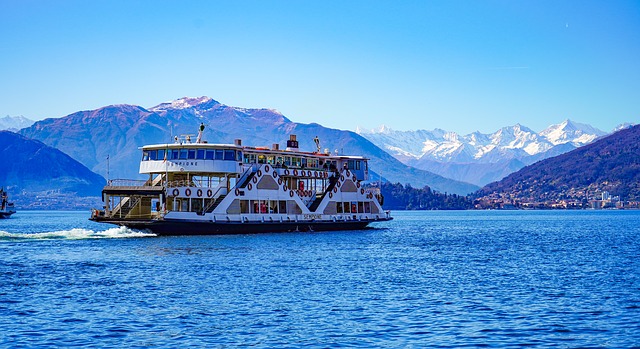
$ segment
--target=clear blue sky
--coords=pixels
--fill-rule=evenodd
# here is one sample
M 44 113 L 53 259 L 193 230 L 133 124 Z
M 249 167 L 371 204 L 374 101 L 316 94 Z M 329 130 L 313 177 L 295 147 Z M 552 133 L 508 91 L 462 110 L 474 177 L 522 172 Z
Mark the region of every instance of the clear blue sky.
M 568 118 L 608 131 L 622 122 L 640 122 L 640 1 L 539 0 L 471 1 L 442 0 L 400 1 L 269 1 L 202 1 L 0 0 L 0 116 L 20 115 L 37 120 L 115 104 L 133 104 L 148 107 L 185 96 L 208 96 L 230 106 L 277 109 L 294 122 L 316 122 L 328 127 L 353 130 L 358 126 L 372 128 L 384 123 L 397 131 L 440 128 L 464 134 L 475 131 L 492 132 L 500 127 L 520 123 L 537 131 Z

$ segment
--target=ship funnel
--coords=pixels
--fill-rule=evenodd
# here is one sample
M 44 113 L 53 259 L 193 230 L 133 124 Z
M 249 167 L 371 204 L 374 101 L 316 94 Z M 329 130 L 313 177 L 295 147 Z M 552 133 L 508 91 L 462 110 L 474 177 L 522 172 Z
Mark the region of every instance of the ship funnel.
M 297 150 L 298 148 L 298 142 L 296 139 L 296 135 L 290 135 L 290 139 L 287 142 L 287 147 L 288 149 Z
M 273 145 L 272 143 L 272 150 L 276 150 L 275 151 L 279 150 L 279 145 L 278 143 L 274 143 Z
M 234 145 L 238 146 L 242 146 L 242 140 L 240 139 L 235 139 L 234 141 Z

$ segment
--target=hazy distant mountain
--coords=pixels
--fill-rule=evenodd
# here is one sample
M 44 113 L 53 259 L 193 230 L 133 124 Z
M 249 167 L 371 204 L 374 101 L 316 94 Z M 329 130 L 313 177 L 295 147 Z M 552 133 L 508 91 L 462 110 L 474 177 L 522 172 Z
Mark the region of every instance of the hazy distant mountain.
M 445 177 L 479 185 L 483 185 L 498 180 L 528 164 L 569 151 L 591 142 L 606 133 L 587 125 L 566 120 L 560 124 L 553 125 L 539 133 L 519 124 L 502 128 L 491 134 L 476 132 L 464 136 L 438 129 L 431 131 L 422 130 L 414 131 L 395 131 L 384 126 L 378 129 L 369 131 L 358 129 L 358 133 L 389 152 L 405 164 L 439 174 Z
M 37 192 L 56 190 L 62 193 L 75 193 L 80 196 L 100 196 L 101 189 L 105 183 L 105 179 L 91 171 L 74 159 L 58 150 L 46 145 L 39 141 L 30 139 L 18 134 L 7 131 L 0 131 L 0 163 L 2 163 L 2 171 L 0 171 L 0 185 L 9 190 L 12 196 L 22 191 Z
M 182 98 L 147 109 L 131 105 L 112 105 L 95 110 L 78 112 L 58 119 L 46 119 L 22 130 L 23 135 L 36 139 L 65 152 L 96 172 L 106 176 L 107 170 L 106 157 L 110 157 L 109 178 L 141 178 L 138 173 L 140 156 L 139 147 L 143 145 L 172 142 L 173 136 L 190 134 L 194 136 L 201 122 L 207 125 L 203 138 L 213 143 L 233 143 L 234 139 L 241 138 L 244 145 L 270 146 L 276 142 L 283 148 L 290 134 L 296 134 L 302 150 L 315 150 L 313 139 L 317 135 L 321 141 L 321 148 L 348 154 L 364 155 L 371 158 L 370 169 L 391 182 L 410 183 L 418 188 L 428 184 L 434 190 L 451 193 L 465 194 L 478 190 L 477 186 L 451 180 L 435 174 L 406 166 L 364 138 L 353 132 L 325 128 L 318 124 L 301 124 L 292 122 L 276 110 L 237 108 L 224 105 L 208 97 Z
M 614 195 L 620 195 L 623 200 L 640 200 L 640 124 L 620 131 L 579 148 L 555 157 L 546 159 L 524 168 L 512 174 L 500 181 L 489 184 L 478 192 L 478 197 L 495 193 L 506 193 L 510 199 L 547 200 L 573 198 L 584 198 L 587 192 L 594 193 L 600 191 L 607 191 Z
M 6 130 L 16 132 L 21 129 L 27 127 L 31 126 L 35 121 L 29 119 L 22 116 L 16 116 L 14 117 L 10 116 L 6 116 L 0 119 L 0 130 Z

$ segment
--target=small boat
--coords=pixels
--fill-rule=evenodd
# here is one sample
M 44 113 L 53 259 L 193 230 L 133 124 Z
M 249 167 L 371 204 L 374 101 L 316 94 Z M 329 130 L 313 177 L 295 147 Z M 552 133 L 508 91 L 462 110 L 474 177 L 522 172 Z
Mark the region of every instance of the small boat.
M 316 152 L 299 151 L 296 136 L 291 134 L 286 149 L 280 149 L 279 143 L 268 147 L 243 146 L 239 138 L 232 144 L 212 144 L 202 140 L 203 124 L 194 143 L 190 136 L 174 137 L 174 143 L 143 146 L 139 172 L 149 176 L 145 181 L 110 179 L 102 192 L 104 206 L 102 210 L 93 209 L 90 220 L 150 231 L 158 235 L 183 235 L 238 234 L 268 232 L 349 230 L 364 229 L 372 223 L 393 220 L 389 212 L 382 209 L 383 198 L 378 188 L 367 188 L 363 183 L 369 179 L 368 158 L 333 154 L 327 150 L 320 152 L 319 138 L 314 138 Z
M 15 208 L 13 203 L 8 201 L 8 195 L 4 188 L 2 188 L 4 187 L 0 188 L 0 198 L 1 202 L 0 211 L 0 219 L 4 219 L 9 218 L 12 214 L 16 213 Z

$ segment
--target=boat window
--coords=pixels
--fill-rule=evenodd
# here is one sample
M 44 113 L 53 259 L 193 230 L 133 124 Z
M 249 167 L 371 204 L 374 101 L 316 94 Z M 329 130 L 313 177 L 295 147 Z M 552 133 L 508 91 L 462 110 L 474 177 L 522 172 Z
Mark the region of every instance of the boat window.
M 348 160 L 348 168 L 351 169 L 355 169 L 355 161 L 353 160 Z
M 203 149 L 197 149 L 197 152 L 196 159 L 200 160 L 204 160 L 205 158 L 205 150 Z
M 243 213 L 249 213 L 249 201 L 247 200 L 240 200 L 240 212 Z
M 273 201 L 269 201 L 269 213 L 273 213 L 276 214 L 279 212 L 278 209 L 279 208 L 278 201 L 272 200 Z
M 256 155 L 254 154 L 245 154 L 244 158 L 244 162 L 248 164 L 250 164 L 255 163 L 256 159 Z
M 284 214 L 287 213 L 286 207 L 287 209 L 286 201 L 279 201 L 279 212 L 280 214 Z
M 215 154 L 214 150 L 206 150 L 206 152 L 205 159 L 208 160 L 213 160 L 215 155 Z
M 237 151 L 236 154 L 236 161 L 242 161 L 243 157 L 243 155 L 242 151 Z
M 157 159 L 160 160 L 166 160 L 165 154 L 165 150 L 163 149 L 159 150 L 158 149 Z
M 188 152 L 188 159 L 195 159 L 196 157 L 196 149 L 189 149 Z
M 184 160 L 186 160 L 188 155 L 188 150 L 186 149 L 180 149 L 179 159 Z
M 362 169 L 361 168 L 361 161 L 356 161 L 355 165 L 355 169 L 358 170 Z
M 157 152 L 156 150 L 150 150 L 149 153 L 149 160 L 156 160 Z
M 273 165 L 275 162 L 275 156 L 267 156 L 267 164 L 269 164 Z
M 171 159 L 176 160 L 179 158 L 179 152 L 176 148 L 176 150 L 172 150 L 171 155 Z
M 370 202 L 366 201 L 368 202 L 364 202 L 364 213 L 371 213 Z
M 301 164 L 302 168 L 306 168 L 307 166 L 307 160 L 306 158 L 302 158 L 301 160 Z
M 228 160 L 235 161 L 235 151 L 233 150 L 225 150 L 224 153 L 224 160 Z
M 286 167 L 287 166 L 291 166 L 291 157 L 287 156 L 286 155 L 284 163 Z
M 258 163 L 260 164 L 264 164 L 266 161 L 266 157 L 263 155 L 258 155 Z
M 223 160 L 224 151 L 221 149 L 216 149 L 215 152 L 215 160 Z
M 360 213 L 364 213 L 363 203 L 364 202 L 360 201 L 358 203 L 358 212 Z
M 143 161 L 147 161 L 149 160 L 149 156 L 148 152 L 143 152 L 142 162 Z
M 337 202 L 336 205 L 336 212 L 339 213 L 343 213 L 343 206 L 342 202 Z

